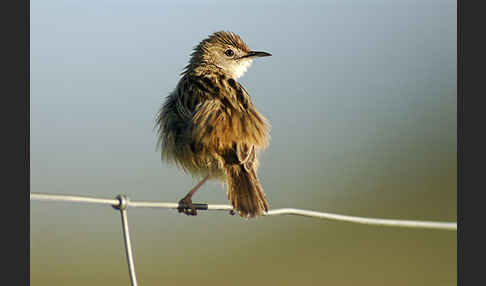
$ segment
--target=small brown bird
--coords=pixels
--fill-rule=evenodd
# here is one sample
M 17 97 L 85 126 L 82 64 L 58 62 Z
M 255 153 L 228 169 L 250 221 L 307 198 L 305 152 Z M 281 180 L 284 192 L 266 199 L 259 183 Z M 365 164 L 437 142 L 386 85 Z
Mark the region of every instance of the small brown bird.
M 179 203 L 179 211 L 189 215 L 197 215 L 196 209 L 192 202 L 192 196 L 209 178 L 226 182 L 228 200 L 241 217 L 248 218 L 254 217 L 268 211 L 268 207 L 262 187 L 257 176 L 258 160 L 257 156 L 259 151 L 267 147 L 269 140 L 269 123 L 255 108 L 248 93 L 236 79 L 243 75 L 256 57 L 272 56 L 266 52 L 251 51 L 239 36 L 231 32 L 219 31 L 203 40 L 195 47 L 188 64 L 185 68 L 175 90 L 170 93 L 157 115 L 156 122 L 159 138 L 158 146 L 162 148 L 162 160 L 175 163 L 185 171 L 202 179 Z

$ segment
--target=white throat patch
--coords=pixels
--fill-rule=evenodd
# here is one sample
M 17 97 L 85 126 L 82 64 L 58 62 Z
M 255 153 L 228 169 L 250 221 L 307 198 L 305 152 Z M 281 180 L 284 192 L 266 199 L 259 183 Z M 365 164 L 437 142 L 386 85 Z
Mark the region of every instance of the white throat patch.
M 238 65 L 236 66 L 234 71 L 233 72 L 235 79 L 236 79 L 242 76 L 248 69 L 251 65 L 253 60 L 252 59 L 248 59 L 243 61 Z

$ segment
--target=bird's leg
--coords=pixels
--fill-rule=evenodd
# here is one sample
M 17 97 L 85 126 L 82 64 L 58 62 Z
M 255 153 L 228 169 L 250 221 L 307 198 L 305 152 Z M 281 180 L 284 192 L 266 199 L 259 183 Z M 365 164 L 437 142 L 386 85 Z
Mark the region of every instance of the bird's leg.
M 197 212 L 195 207 L 192 202 L 192 197 L 201 186 L 208 180 L 210 175 L 207 175 L 204 179 L 200 181 L 197 185 L 190 190 L 186 196 L 179 201 L 179 204 L 178 209 L 179 213 L 183 212 L 187 215 L 197 215 Z

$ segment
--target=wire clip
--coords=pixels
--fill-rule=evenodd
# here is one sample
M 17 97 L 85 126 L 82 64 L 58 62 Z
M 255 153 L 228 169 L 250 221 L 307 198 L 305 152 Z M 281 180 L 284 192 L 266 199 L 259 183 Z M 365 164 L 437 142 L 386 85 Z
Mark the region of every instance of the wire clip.
M 129 198 L 125 195 L 119 194 L 116 198 L 119 202 L 119 204 L 117 205 L 113 205 L 113 209 L 114 208 L 118 210 L 126 210 L 128 208 Z

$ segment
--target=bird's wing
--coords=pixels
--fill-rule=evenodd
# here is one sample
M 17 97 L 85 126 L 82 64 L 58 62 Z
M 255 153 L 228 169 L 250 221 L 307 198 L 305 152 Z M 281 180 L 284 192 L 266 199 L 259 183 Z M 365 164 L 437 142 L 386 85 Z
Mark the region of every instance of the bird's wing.
M 192 119 L 193 127 L 193 139 L 197 142 L 214 149 L 224 150 L 233 148 L 233 145 L 244 144 L 250 146 L 254 145 L 258 148 L 264 148 L 268 145 L 269 135 L 269 125 L 267 121 L 254 107 L 246 91 L 237 82 L 233 81 L 228 85 L 220 85 L 216 92 L 208 88 L 198 91 L 205 94 L 204 99 L 195 107 Z
M 244 144 L 237 144 L 236 153 L 238 157 L 239 161 L 238 163 L 244 166 L 247 171 L 249 171 L 254 167 L 257 162 L 256 153 L 254 145 L 248 146 L 250 145 Z
M 243 165 L 247 171 L 253 169 L 257 164 L 255 147 L 262 146 L 266 143 L 267 138 L 259 136 L 259 133 L 248 133 L 250 123 L 244 121 L 249 119 L 241 116 L 242 115 L 235 112 L 231 112 L 218 100 L 207 100 L 198 108 L 193 118 L 193 135 L 192 139 L 198 146 L 212 154 L 218 154 L 226 164 L 234 164 Z
M 251 170 L 256 162 L 256 154 L 254 145 L 249 145 L 245 143 L 236 143 L 230 148 L 218 151 L 218 155 L 220 155 L 226 164 L 233 165 L 243 165 L 247 171 Z

